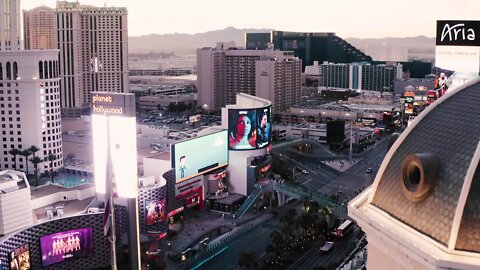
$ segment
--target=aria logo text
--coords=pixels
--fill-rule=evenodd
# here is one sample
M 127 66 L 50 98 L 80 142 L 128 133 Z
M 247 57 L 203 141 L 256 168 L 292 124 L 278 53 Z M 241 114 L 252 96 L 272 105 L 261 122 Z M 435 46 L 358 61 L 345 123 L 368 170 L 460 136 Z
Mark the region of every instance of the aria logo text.
M 449 24 L 445 24 L 442 30 L 441 36 L 441 40 L 442 42 L 446 39 L 449 41 L 465 40 L 474 41 L 475 39 L 475 32 L 473 28 L 465 28 L 465 24 L 461 23 L 450 26 Z

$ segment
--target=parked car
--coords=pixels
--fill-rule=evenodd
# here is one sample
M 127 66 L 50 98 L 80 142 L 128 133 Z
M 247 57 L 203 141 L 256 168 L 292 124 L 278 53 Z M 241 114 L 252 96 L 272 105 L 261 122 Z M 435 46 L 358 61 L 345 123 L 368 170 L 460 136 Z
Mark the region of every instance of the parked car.
M 371 173 L 372 172 L 372 168 L 367 168 L 366 173 Z

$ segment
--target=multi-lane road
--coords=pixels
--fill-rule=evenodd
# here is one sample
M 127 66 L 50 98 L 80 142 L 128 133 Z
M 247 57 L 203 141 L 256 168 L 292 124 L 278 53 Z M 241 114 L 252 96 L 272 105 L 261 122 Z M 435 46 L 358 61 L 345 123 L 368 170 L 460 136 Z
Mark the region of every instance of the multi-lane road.
M 325 194 L 335 194 L 340 191 L 342 194 L 341 198 L 344 200 L 350 199 L 354 196 L 356 192 L 370 185 L 373 181 L 381 163 L 387 152 L 389 138 L 385 138 L 370 149 L 360 154 L 354 155 L 355 163 L 347 170 L 343 171 L 338 171 L 322 163 L 322 161 L 334 160 L 342 158 L 328 150 L 325 145 L 316 144 L 314 153 L 305 153 L 297 151 L 294 146 L 286 144 L 280 147 L 275 148 L 273 152 L 277 154 L 284 163 L 285 167 L 290 168 L 290 171 L 295 172 L 295 178 L 298 184 L 317 192 Z M 308 175 L 306 175 L 294 170 L 297 167 L 308 170 Z M 372 168 L 371 172 L 367 172 L 367 168 Z
M 328 160 L 343 159 L 326 149 L 324 145 L 315 145 L 316 150 L 312 153 L 308 154 L 296 151 L 294 144 L 285 144 L 279 147 L 275 147 L 273 151 L 279 157 L 295 176 L 297 183 L 307 188 L 321 193 L 334 194 L 341 190 L 342 194 L 339 199 L 346 202 L 355 196 L 355 192 L 371 184 L 386 153 L 389 139 L 385 139 L 367 151 L 353 157 L 357 162 L 347 170 L 340 172 L 322 163 L 322 161 Z M 220 254 L 201 264 L 197 269 L 235 269 L 238 263 L 237 259 L 241 252 L 254 252 L 260 256 L 265 253 L 265 248 L 270 242 L 270 235 L 273 230 L 281 231 L 282 224 L 278 220 L 274 219 L 248 232 L 242 237 L 232 242 Z M 317 266 L 327 266 L 333 263 L 337 263 L 356 245 L 355 238 L 360 230 L 356 229 L 354 233 L 349 234 L 345 239 L 336 241 L 334 249 L 329 254 L 319 254 L 319 245 L 307 251 L 288 269 L 311 269 Z M 294 168 L 308 169 L 309 174 L 304 174 Z M 371 172 L 367 174 L 367 168 L 372 168 Z

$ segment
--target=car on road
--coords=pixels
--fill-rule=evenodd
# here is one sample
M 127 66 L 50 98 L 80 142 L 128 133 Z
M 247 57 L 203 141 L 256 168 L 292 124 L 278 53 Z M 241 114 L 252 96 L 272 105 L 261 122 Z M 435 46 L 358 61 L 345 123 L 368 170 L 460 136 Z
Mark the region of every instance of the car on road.
M 372 172 L 372 168 L 367 168 L 366 171 L 366 173 L 371 173 Z
M 320 253 L 328 253 L 334 246 L 334 242 L 328 241 L 324 243 L 322 247 L 320 247 Z
M 302 172 L 302 174 L 308 175 L 309 173 L 309 171 L 305 169 L 303 169 Z

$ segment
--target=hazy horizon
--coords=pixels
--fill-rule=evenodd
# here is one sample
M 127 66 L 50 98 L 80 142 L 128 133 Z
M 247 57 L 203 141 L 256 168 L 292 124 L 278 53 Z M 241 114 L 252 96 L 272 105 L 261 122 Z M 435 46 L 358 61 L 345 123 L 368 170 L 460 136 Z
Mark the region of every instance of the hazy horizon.
M 389 4 L 382 0 L 369 0 L 365 1 L 349 0 L 340 0 L 333 2 L 327 2 L 307 0 L 299 3 L 288 5 L 274 1 L 260 1 L 246 0 L 234 6 L 218 0 L 188 2 L 188 5 L 177 2 L 153 2 L 145 0 L 128 1 L 114 0 L 99 1 L 95 0 L 78 0 L 81 4 L 97 6 L 105 6 L 126 7 L 128 11 L 128 18 L 129 36 L 143 36 L 153 34 L 195 34 L 224 29 L 230 26 L 240 29 L 250 28 L 259 29 L 273 29 L 285 31 L 306 32 L 333 32 L 344 38 L 366 38 L 411 37 L 422 36 L 435 37 L 436 20 L 478 20 L 477 12 L 480 8 L 480 0 L 425 0 L 421 1 L 409 0 Z M 30 9 L 43 5 L 55 8 L 57 0 L 20 0 L 21 9 Z

